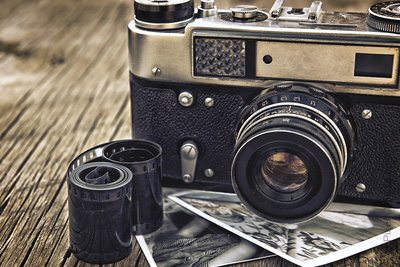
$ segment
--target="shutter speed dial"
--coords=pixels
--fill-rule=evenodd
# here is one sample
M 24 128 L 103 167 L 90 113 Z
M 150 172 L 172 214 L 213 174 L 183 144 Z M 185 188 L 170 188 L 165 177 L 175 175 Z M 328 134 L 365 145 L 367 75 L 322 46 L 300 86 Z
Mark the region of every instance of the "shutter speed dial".
M 239 5 L 230 9 L 232 13 L 233 18 L 240 19 L 251 19 L 256 17 L 257 16 L 258 8 L 257 6 L 249 5 Z
M 367 22 L 368 25 L 373 28 L 382 31 L 394 33 L 400 33 L 400 1 L 387 1 L 389 2 L 378 3 L 370 7 Z
M 230 12 L 223 12 L 220 16 L 221 19 L 232 22 L 245 23 L 259 22 L 268 19 L 268 14 L 259 9 L 257 6 L 251 5 L 240 5 L 230 8 Z

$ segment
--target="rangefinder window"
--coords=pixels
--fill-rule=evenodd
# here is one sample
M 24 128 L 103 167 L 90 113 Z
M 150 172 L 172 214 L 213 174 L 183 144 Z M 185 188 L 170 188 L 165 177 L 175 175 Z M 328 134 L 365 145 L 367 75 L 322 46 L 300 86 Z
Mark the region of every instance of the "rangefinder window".
M 377 54 L 356 53 L 355 58 L 355 65 L 354 76 L 367 77 L 388 78 L 392 78 L 394 55 Z

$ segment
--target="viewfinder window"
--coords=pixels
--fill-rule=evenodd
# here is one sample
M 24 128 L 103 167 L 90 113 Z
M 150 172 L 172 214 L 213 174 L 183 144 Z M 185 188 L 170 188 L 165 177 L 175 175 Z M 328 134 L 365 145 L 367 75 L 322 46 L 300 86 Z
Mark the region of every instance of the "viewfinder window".
M 394 55 L 382 54 L 376 54 L 356 53 L 355 59 L 355 63 L 354 76 L 368 77 L 381 78 L 392 78 L 393 65 L 394 59 Z

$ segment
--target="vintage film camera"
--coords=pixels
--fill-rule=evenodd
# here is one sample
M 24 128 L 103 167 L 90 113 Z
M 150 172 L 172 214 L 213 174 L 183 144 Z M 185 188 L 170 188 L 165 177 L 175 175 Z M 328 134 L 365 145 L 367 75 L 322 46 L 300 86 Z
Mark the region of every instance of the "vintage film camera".
M 133 137 L 151 140 L 160 144 L 164 152 L 164 176 L 193 188 L 209 189 L 213 185 L 232 185 L 244 206 L 270 221 L 288 223 L 308 220 L 323 211 L 333 200 L 358 205 L 362 203 L 367 211 L 398 211 L 400 206 L 400 98 L 399 75 L 400 24 L 400 0 L 372 5 L 368 13 L 323 12 L 321 1 L 314 1 L 309 8 L 283 7 L 283 0 L 277 0 L 271 9 L 260 9 L 254 6 L 237 6 L 227 10 L 218 10 L 213 0 L 203 0 L 196 11 L 192 0 L 153 1 L 149 0 L 135 0 L 135 18 L 129 25 L 130 75 Z

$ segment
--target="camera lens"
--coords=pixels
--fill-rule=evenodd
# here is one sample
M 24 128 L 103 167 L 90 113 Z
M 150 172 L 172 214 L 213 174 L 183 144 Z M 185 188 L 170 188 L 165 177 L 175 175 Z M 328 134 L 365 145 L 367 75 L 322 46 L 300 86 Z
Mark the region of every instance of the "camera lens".
M 304 161 L 294 154 L 286 152 L 277 152 L 268 156 L 264 162 L 261 167 L 261 172 L 263 177 L 268 185 L 275 190 L 279 192 L 294 192 L 303 187 L 307 180 L 308 176 L 308 171 Z
M 316 216 L 326 208 L 334 198 L 336 191 L 350 157 L 350 153 L 353 141 L 353 133 L 351 124 L 339 102 L 319 89 L 301 84 L 293 84 L 284 87 L 280 86 L 266 90 L 241 112 L 236 134 L 236 142 L 231 172 L 233 185 L 237 194 L 246 207 L 266 219 L 275 222 L 292 223 L 308 220 Z

